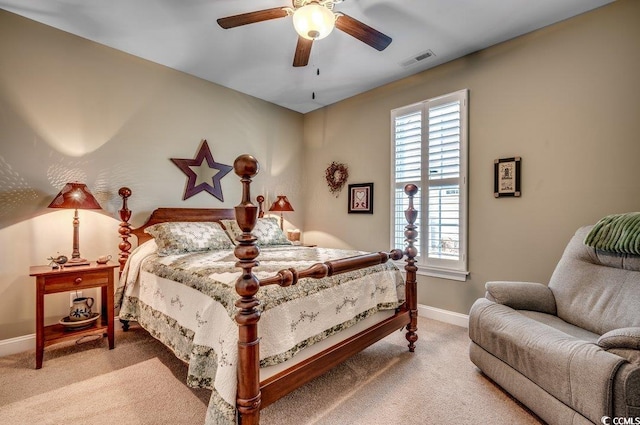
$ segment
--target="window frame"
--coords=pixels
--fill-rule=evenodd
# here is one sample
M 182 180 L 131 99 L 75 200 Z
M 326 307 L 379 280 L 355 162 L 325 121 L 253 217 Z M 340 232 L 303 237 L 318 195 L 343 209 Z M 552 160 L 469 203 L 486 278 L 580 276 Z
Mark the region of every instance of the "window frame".
M 420 179 L 411 181 L 419 187 L 419 193 L 420 205 L 416 205 L 419 216 L 418 240 L 416 245 L 419 249 L 420 254 L 416 259 L 418 274 L 435 277 L 460 281 L 466 281 L 469 274 L 468 267 L 468 158 L 469 154 L 468 139 L 468 107 L 469 89 L 464 89 L 429 99 L 413 104 L 393 109 L 390 114 L 391 118 L 391 177 L 391 248 L 396 244 L 396 192 L 398 184 L 396 180 L 396 118 L 420 111 L 421 115 L 420 132 L 421 144 Z M 428 164 L 429 140 L 423 139 L 426 134 L 428 138 L 429 110 L 435 107 L 457 101 L 460 101 L 460 146 L 459 177 L 451 179 L 442 179 L 439 184 L 429 184 L 429 173 L 424 171 L 424 164 Z M 459 259 L 455 260 L 432 258 L 421 254 L 427 252 L 428 230 L 428 222 L 422 213 L 428 210 L 429 193 L 421 193 L 430 187 L 445 186 L 447 181 L 452 181 L 459 184 Z

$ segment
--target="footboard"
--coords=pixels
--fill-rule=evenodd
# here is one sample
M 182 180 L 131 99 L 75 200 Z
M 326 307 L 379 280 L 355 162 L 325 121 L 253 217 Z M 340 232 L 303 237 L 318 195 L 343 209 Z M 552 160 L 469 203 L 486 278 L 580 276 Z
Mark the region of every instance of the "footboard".
M 236 304 L 238 311 L 236 318 L 239 330 L 238 347 L 238 374 L 237 407 L 240 424 L 258 424 L 260 409 L 340 363 L 380 339 L 399 329 L 406 327 L 410 352 L 414 351 L 417 338 L 417 301 L 415 257 L 418 253 L 414 245 L 417 235 L 415 223 L 418 214 L 413 205 L 413 198 L 419 189 L 414 185 L 406 185 L 405 192 L 409 198 L 409 206 L 405 214 L 407 224 L 405 233 L 407 245 L 404 251 L 396 249 L 388 253 L 380 252 L 320 263 L 304 270 L 287 269 L 282 270 L 272 277 L 260 280 L 251 271 L 258 263 L 259 248 L 255 245 L 256 239 L 251 233 L 257 221 L 257 207 L 251 203 L 250 188 L 251 180 L 258 172 L 259 168 L 257 160 L 249 155 L 242 155 L 234 161 L 234 171 L 241 179 L 243 189 L 241 202 L 235 209 L 236 220 L 243 233 L 236 240 L 235 254 L 238 259 L 237 265 L 243 271 L 236 283 L 236 290 L 240 297 Z M 396 314 L 385 320 L 261 383 L 260 379 L 258 323 L 260 319 L 259 300 L 256 296 L 261 286 L 274 285 L 286 286 L 295 285 L 302 278 L 317 279 L 384 263 L 390 259 L 398 260 L 406 255 L 405 303 L 397 309 Z

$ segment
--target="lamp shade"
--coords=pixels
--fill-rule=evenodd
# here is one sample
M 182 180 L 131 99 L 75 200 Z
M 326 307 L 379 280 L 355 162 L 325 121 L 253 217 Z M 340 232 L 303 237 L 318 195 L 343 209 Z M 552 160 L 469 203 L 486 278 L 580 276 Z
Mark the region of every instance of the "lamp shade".
M 101 209 L 101 207 L 97 201 L 88 189 L 86 185 L 82 183 L 67 183 L 49 205 L 48 208 L 80 209 Z
M 278 195 L 276 200 L 270 208 L 269 211 L 280 212 L 287 212 L 294 211 L 293 207 L 292 206 L 285 195 Z
M 336 17 L 332 11 L 326 7 L 314 1 L 313 1 L 295 10 L 293 17 L 293 23 L 297 33 L 302 37 L 309 40 L 319 40 L 329 35 L 335 26 Z

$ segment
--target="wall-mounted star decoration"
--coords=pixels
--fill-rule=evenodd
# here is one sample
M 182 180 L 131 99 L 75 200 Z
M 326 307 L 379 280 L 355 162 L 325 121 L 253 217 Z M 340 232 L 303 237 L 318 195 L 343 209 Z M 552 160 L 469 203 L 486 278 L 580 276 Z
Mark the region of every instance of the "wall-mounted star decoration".
M 224 201 L 220 180 L 232 170 L 232 166 L 227 165 L 215 162 L 208 145 L 207 141 L 203 140 L 195 159 L 183 159 L 171 158 L 171 161 L 187 175 L 188 179 L 183 198 L 184 200 L 202 191 L 206 191 L 221 201 Z M 206 159 L 206 167 L 204 163 Z

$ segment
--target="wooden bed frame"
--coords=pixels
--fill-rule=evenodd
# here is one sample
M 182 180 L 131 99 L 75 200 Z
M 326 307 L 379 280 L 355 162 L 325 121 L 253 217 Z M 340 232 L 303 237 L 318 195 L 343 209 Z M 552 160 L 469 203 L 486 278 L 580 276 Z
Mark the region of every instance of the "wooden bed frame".
M 375 342 L 402 328 L 406 328 L 406 336 L 410 353 L 414 351 L 417 338 L 417 295 L 415 258 L 418 252 L 414 245 L 418 234 L 414 223 L 418 215 L 413 204 L 413 197 L 418 191 L 417 186 L 410 184 L 404 188 L 409 200 L 409 206 L 405 213 L 407 224 L 405 234 L 407 245 L 403 251 L 398 249 L 387 252 L 373 253 L 316 264 L 305 270 L 286 269 L 269 278 L 258 280 L 251 270 L 256 266 L 259 250 L 255 243 L 256 239 L 251 233 L 262 211 L 263 196 L 258 197 L 260 208 L 251 203 L 250 189 L 251 179 L 258 173 L 259 167 L 257 160 L 249 155 L 241 155 L 234 161 L 234 171 L 242 179 L 242 200 L 235 210 L 227 209 L 160 208 L 155 210 L 147 222 L 139 228 L 133 230 L 130 225 L 131 212 L 127 206 L 127 200 L 131 195 L 131 189 L 122 188 L 118 191 L 123 201 L 119 231 L 121 240 L 119 260 L 121 272 L 129 256 L 132 245 L 129 241 L 130 235 L 136 235 L 139 244 L 151 238 L 143 229 L 156 223 L 170 221 L 217 221 L 221 219 L 236 219 L 243 234 L 238 237 L 234 253 L 238 259 L 237 266 L 244 271 L 236 283 L 236 290 L 240 297 L 236 304 L 238 311 L 235 318 L 238 325 L 238 384 L 236 402 L 239 425 L 259 425 L 260 409 L 269 405 L 292 391 L 324 373 Z M 258 292 L 261 286 L 276 284 L 283 286 L 295 285 L 302 278 L 321 278 L 384 263 L 390 259 L 399 260 L 406 255 L 405 301 L 392 316 L 321 352 L 267 379 L 260 381 L 258 324 L 260 319 Z

